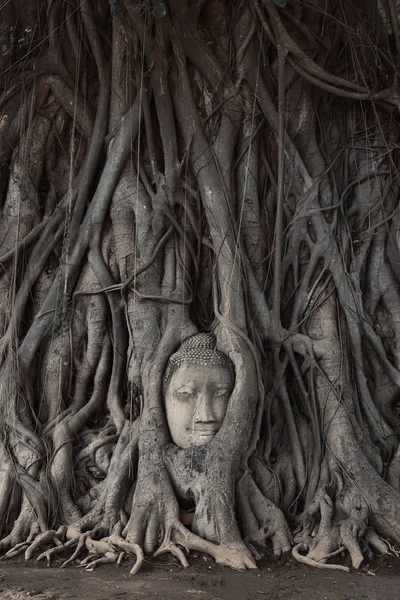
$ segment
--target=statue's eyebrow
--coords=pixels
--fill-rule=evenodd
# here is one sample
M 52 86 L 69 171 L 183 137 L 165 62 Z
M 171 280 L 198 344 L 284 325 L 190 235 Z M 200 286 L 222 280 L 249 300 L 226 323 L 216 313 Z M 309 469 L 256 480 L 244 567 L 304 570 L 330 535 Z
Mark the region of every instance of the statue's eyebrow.
M 194 392 L 195 387 L 194 385 L 189 383 L 186 383 L 181 385 L 176 389 L 176 393 L 177 392 L 181 391 L 185 389 L 193 390 Z

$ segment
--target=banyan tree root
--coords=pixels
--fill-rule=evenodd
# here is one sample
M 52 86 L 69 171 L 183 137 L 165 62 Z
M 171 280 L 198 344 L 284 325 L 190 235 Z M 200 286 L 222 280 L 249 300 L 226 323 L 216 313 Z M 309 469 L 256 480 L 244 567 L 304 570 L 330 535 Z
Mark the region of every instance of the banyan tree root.
M 396 494 L 387 484 L 374 473 L 369 465 L 358 455 L 359 468 L 371 471 L 369 479 L 371 486 L 367 489 L 363 480 L 357 480 L 357 469 L 352 470 L 354 478 L 351 482 L 348 476 L 335 473 L 336 483 L 328 488 L 324 486 L 320 487 L 315 498 L 302 518 L 303 529 L 295 536 L 296 545 L 292 551 L 294 557 L 301 562 L 322 568 L 349 570 L 341 565 L 327 564 L 327 560 L 343 552 L 348 552 L 353 567 L 357 570 L 365 559 L 370 559 L 375 551 L 382 555 L 391 554 L 390 546 L 382 536 L 390 535 L 390 528 L 393 527 L 391 536 L 396 535 L 397 522 L 392 523 L 390 513 L 386 512 L 393 502 L 397 501 Z M 392 506 L 392 514 L 397 510 L 397 506 Z M 352 452 L 347 448 L 348 459 Z M 347 469 L 352 468 L 347 460 Z M 371 482 L 375 478 L 375 486 Z
M 393 553 L 400 538 L 399 414 L 397 400 L 400 385 L 399 198 L 399 104 L 397 86 L 398 23 L 389 3 L 325 2 L 228 2 L 72 0 L 66 3 L 13 0 L 0 9 L 0 551 L 4 560 L 20 555 L 40 560 L 67 553 L 64 565 L 79 561 L 85 569 L 130 560 L 135 575 L 147 555 L 171 554 L 186 567 L 188 550 L 202 551 L 238 570 L 250 569 L 265 550 L 282 555 L 294 545 L 289 523 L 297 526 L 293 556 L 306 564 L 329 569 L 337 553 L 347 552 L 355 569 L 370 552 Z M 163 377 L 169 358 L 184 341 L 197 332 L 214 333 L 218 349 L 230 359 L 236 376 L 223 421 L 213 440 L 203 447 L 184 449 L 172 444 L 165 413 Z M 192 530 L 185 528 L 178 517 L 182 505 L 193 512 Z

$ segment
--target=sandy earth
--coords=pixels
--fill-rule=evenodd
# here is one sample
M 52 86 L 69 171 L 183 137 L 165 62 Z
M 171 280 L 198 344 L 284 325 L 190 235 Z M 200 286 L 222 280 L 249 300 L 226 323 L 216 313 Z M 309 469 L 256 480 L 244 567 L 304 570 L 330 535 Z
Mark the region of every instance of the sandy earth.
M 173 558 L 168 557 L 147 562 L 145 568 L 133 578 L 128 576 L 129 564 L 125 563 L 121 568 L 111 565 L 101 566 L 89 574 L 73 565 L 60 570 L 61 560 L 50 567 L 32 562 L 25 564 L 23 560 L 14 560 L 10 562 L 0 562 L 0 600 L 25 600 L 30 597 L 36 600 L 200 600 L 394 600 L 400 600 L 400 559 L 379 559 L 357 571 L 349 573 L 314 569 L 300 565 L 290 557 L 277 561 L 265 559 L 256 572 L 238 573 L 228 568 L 216 566 L 207 556 L 191 557 L 191 568 L 181 569 Z

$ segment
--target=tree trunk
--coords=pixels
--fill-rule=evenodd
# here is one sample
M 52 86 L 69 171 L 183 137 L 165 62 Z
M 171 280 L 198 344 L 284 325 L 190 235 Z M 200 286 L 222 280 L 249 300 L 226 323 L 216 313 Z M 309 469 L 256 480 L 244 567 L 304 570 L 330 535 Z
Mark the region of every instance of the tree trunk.
M 348 569 L 326 561 L 346 548 L 356 568 L 373 549 L 386 554 L 400 538 L 400 401 L 400 270 L 399 169 L 398 16 L 393 0 L 343 3 L 333 0 L 170 1 L 76 0 L 68 2 L 6 2 L 0 13 L 0 291 L 0 422 L 0 549 L 5 559 L 21 553 L 47 559 L 69 547 L 71 554 L 65 564 L 78 560 L 88 568 L 133 557 L 132 575 L 139 570 L 146 554 L 172 553 L 185 567 L 190 549 L 210 554 L 218 562 L 242 570 L 252 567 L 270 547 L 276 556 L 291 549 L 298 560 L 319 567 Z M 205 401 L 210 363 L 235 372 L 229 398 L 216 392 L 209 407 L 212 439 L 182 447 L 174 442 L 165 408 L 168 372 L 177 353 L 189 364 L 201 364 L 205 370 L 199 398 Z M 225 402 L 221 420 L 213 416 L 216 402 Z M 199 349 L 205 339 L 213 345 Z

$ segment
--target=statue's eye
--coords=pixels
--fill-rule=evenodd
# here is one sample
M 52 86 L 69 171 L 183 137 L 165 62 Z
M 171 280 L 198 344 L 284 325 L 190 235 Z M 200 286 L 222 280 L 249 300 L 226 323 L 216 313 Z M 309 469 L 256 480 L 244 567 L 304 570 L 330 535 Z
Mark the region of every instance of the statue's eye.
M 218 399 L 228 399 L 230 395 L 228 391 L 226 390 L 217 390 L 219 391 L 215 392 L 214 397 Z
M 180 391 L 179 390 L 178 395 L 180 399 L 188 401 L 194 398 L 194 392 L 184 390 L 186 391 Z

